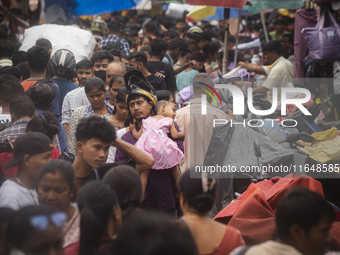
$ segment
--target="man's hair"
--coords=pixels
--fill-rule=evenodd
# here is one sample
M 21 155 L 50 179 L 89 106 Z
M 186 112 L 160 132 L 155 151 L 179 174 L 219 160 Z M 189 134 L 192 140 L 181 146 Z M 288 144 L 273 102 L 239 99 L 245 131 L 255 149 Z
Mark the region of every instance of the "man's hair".
M 159 38 L 163 39 L 164 37 L 169 36 L 170 38 L 170 33 L 167 31 L 163 31 L 159 34 Z
M 50 41 L 49 40 L 44 38 L 41 38 L 37 40 L 35 44 L 36 45 L 43 47 L 47 50 L 48 50 L 52 49 L 52 45 Z
M 184 50 L 186 51 L 181 52 L 180 56 L 183 58 L 184 57 L 188 54 L 191 54 L 191 51 L 188 49 Z
M 158 101 L 155 107 L 155 112 L 157 113 L 159 110 L 163 105 L 168 106 L 166 105 L 170 104 L 170 102 L 166 100 L 160 100 L 162 101 Z
M 76 129 L 76 142 L 80 141 L 84 143 L 93 138 L 99 139 L 100 140 L 105 143 L 110 143 L 114 142 L 116 138 L 116 134 L 115 129 L 111 123 L 106 120 L 106 119 L 99 116 L 91 116 L 87 118 L 82 118 L 79 122 Z
M 214 55 L 219 50 L 218 47 L 217 48 L 214 44 L 210 44 L 204 47 L 203 48 L 202 50 L 206 58 L 210 57 L 208 56 L 210 55 Z
M 16 51 L 17 46 L 16 43 L 12 42 L 8 40 L 5 40 L 0 42 L 0 58 L 5 58 L 3 57 L 12 58 L 12 56 Z
M 148 32 L 156 34 L 157 30 L 157 27 L 155 22 L 151 21 L 149 21 L 149 22 L 145 24 L 144 29 Z
M 186 23 L 185 19 L 183 18 L 179 18 L 176 20 L 176 24 L 178 23 L 182 23 L 180 22 L 185 23 Z
M 76 64 L 76 70 L 83 69 L 92 69 L 93 65 L 92 61 L 88 60 L 89 59 L 84 59 L 80 61 Z
M 17 67 L 13 66 L 6 66 L 0 69 L 0 75 L 7 74 L 13 75 L 14 77 L 18 78 L 19 81 L 21 78 L 21 73 L 19 69 Z
M 145 46 L 141 48 L 140 47 L 140 52 L 148 52 L 151 56 L 151 47 L 149 46 Z
M 20 96 L 24 96 L 24 90 L 22 86 L 19 81 L 8 81 L 1 84 L 0 85 L 0 94 L 1 102 L 7 104 L 8 104 L 15 98 Z
M 206 57 L 201 53 L 199 53 L 195 54 L 192 58 L 192 60 L 195 60 L 197 62 L 205 62 L 206 61 Z
M 30 97 L 34 103 L 36 109 L 41 110 L 48 110 L 51 106 L 51 104 L 54 99 L 56 95 L 56 93 L 54 89 L 50 83 L 45 81 L 41 81 L 34 84 L 30 89 Z
M 13 66 L 17 66 L 19 64 L 23 62 L 26 62 L 27 60 L 27 52 L 22 51 L 19 51 L 15 52 L 12 56 L 12 58 Z
M 168 48 L 168 44 L 163 40 L 159 38 L 155 38 L 155 39 L 151 41 L 151 55 L 154 56 L 159 56 L 163 53 L 162 52 L 167 50 Z
M 186 41 L 184 39 L 180 38 L 176 38 L 172 40 L 171 40 L 169 44 L 169 50 L 174 50 L 178 48 L 180 48 L 181 53 L 182 52 L 186 50 Z
M 17 119 L 24 117 L 33 117 L 35 113 L 35 108 L 34 103 L 31 99 L 26 96 L 19 96 L 21 97 L 17 97 L 10 101 L 10 107 L 9 105 L 10 113 L 10 114 L 14 115 Z
M 122 51 L 118 49 L 112 49 L 108 51 L 114 56 L 119 57 L 120 61 L 122 60 Z
M 23 80 L 25 80 L 29 78 L 30 76 L 30 72 L 28 68 L 27 69 L 27 65 L 26 62 L 22 62 L 20 63 L 16 66 L 19 70 L 23 78 Z
M 111 53 L 105 50 L 100 50 L 96 52 L 95 52 L 92 57 L 91 60 L 93 64 L 98 61 L 101 61 L 105 59 L 108 59 L 109 62 L 111 62 L 115 59 L 114 58 Z
M 145 68 L 147 65 L 147 57 L 145 53 L 141 51 L 137 51 L 139 52 L 134 52 L 130 54 L 127 56 L 127 60 L 129 61 L 133 59 L 135 59 L 136 62 L 141 63 L 142 63 Z
M 297 225 L 300 227 L 308 234 L 312 227 L 320 223 L 320 222 L 324 216 L 328 217 L 328 221 L 334 221 L 335 218 L 333 210 L 321 195 L 304 188 L 300 187 L 296 187 L 289 191 L 286 196 L 281 199 L 277 207 L 276 214 L 276 229 L 277 237 L 285 241 L 289 240 L 290 234 L 290 230 L 293 225 Z
M 131 10 L 129 11 L 127 16 L 129 17 L 127 18 L 134 18 L 138 13 L 138 11 L 136 10 Z
M 187 49 L 190 45 L 195 44 L 197 47 L 197 41 L 193 39 L 189 39 L 186 41 Z
M 109 22 L 107 25 L 107 29 L 108 27 L 109 32 L 114 33 L 119 33 L 121 29 L 121 27 L 119 23 L 120 22 L 114 21 Z
M 235 36 L 234 36 L 230 34 L 228 36 L 228 42 L 232 43 L 236 43 L 236 39 Z
M 42 72 L 46 70 L 47 65 L 50 58 L 50 54 L 49 53 L 44 47 L 35 45 L 27 51 L 27 57 L 29 65 L 33 71 Z
M 212 40 L 209 34 L 205 32 L 201 33 L 198 35 L 199 40 L 198 40 L 199 42 L 203 40 L 203 41 L 207 41 L 211 42 Z
M 125 84 L 124 76 L 123 76 L 119 74 L 115 74 L 111 79 L 109 84 L 109 88 L 111 88 L 114 83 L 116 82 L 120 85 L 122 84 L 126 85 Z
M 294 45 L 294 36 L 291 34 L 285 34 L 281 37 L 284 38 L 284 37 L 288 38 L 290 44 L 293 45 Z
M 273 51 L 277 53 L 279 55 L 283 54 L 282 53 L 281 48 L 281 43 L 277 40 L 273 40 L 275 41 L 271 41 L 265 44 L 262 50 L 262 52 L 273 52 Z

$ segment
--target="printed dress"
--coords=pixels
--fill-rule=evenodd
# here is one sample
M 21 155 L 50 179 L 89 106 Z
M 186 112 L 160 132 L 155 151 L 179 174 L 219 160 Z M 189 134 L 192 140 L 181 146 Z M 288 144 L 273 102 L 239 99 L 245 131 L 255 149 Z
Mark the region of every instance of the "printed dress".
M 158 119 L 151 117 L 142 120 L 143 126 L 143 132 L 141 136 L 135 145 L 139 149 L 147 153 L 154 158 L 155 162 L 151 169 L 159 170 L 172 168 L 173 167 L 180 163 L 184 156 L 183 152 L 179 149 L 176 143 L 167 136 L 168 133 L 173 121 L 173 119 L 167 117 Z

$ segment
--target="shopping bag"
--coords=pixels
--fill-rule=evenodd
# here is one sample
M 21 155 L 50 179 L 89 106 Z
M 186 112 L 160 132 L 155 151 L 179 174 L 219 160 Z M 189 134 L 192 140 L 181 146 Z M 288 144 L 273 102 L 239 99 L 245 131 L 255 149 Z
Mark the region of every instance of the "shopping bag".
M 309 27 L 302 30 L 305 32 L 309 50 L 309 55 L 313 62 L 332 62 L 340 60 L 340 31 L 339 26 L 336 22 L 334 18 L 331 14 L 327 7 L 324 12 L 316 26 L 317 27 Z M 324 27 L 324 24 L 326 16 L 328 18 L 330 25 L 329 27 Z

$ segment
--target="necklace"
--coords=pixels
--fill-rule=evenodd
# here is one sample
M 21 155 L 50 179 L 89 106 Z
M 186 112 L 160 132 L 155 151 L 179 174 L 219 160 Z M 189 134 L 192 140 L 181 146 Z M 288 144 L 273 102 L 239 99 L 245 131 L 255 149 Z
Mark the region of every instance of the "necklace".
M 39 205 L 36 203 L 36 201 L 30 189 L 17 177 L 15 177 L 15 178 L 20 185 L 21 185 L 28 190 L 33 200 L 35 205 Z

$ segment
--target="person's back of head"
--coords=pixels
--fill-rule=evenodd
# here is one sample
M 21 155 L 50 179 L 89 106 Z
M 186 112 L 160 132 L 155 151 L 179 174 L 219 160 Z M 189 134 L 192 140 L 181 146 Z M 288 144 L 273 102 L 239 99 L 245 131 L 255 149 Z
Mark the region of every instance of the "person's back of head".
M 273 41 L 271 41 L 265 44 L 262 50 L 263 53 L 267 52 L 269 53 L 276 52 L 277 55 L 281 56 L 282 54 L 281 47 L 281 43 L 279 41 L 275 40 Z
M 26 80 L 27 79 L 30 77 L 30 71 L 27 67 L 27 66 L 26 62 L 22 62 L 20 63 L 16 66 L 19 70 L 22 76 L 22 80 Z
M 7 28 L 2 26 L 0 28 L 0 41 L 3 41 L 7 39 L 8 35 L 7 31 L 5 29 Z
M 152 35 L 156 35 L 157 33 L 157 27 L 155 22 L 151 21 L 149 21 L 149 22 L 145 24 L 144 29 L 146 32 L 147 33 L 151 34 Z
M 0 69 L 0 75 L 7 74 L 13 75 L 15 77 L 19 80 L 21 80 L 22 76 L 20 71 L 17 67 L 13 66 L 6 66 Z
M 51 42 L 47 39 L 43 38 L 39 38 L 41 39 L 36 40 L 35 46 L 36 45 L 43 47 L 49 52 L 53 51 L 52 50 L 52 46 Z
M 128 13 L 128 18 L 131 19 L 137 18 L 135 17 L 138 15 L 138 11 L 136 10 L 130 10 Z
M 180 255 L 190 255 L 199 254 L 194 240 L 188 227 L 184 223 L 173 221 L 175 220 L 166 214 L 153 213 L 147 212 L 149 213 L 140 213 L 135 215 L 123 223 L 122 228 L 117 238 L 113 249 L 112 254 L 121 255 L 127 254 L 132 255 L 156 255 L 160 254 L 167 255 L 171 255 L 175 254 Z
M 62 78 L 66 78 L 70 76 L 70 75 L 74 70 L 76 66 L 76 61 L 73 53 L 70 51 L 66 49 L 61 49 L 57 51 L 56 51 L 52 57 L 51 60 L 51 64 L 53 73 L 57 76 Z
M 54 254 L 63 254 L 62 239 L 63 241 L 62 227 L 67 217 L 65 213 L 61 212 L 55 212 L 51 209 L 43 206 L 26 206 L 15 212 L 9 223 L 7 233 L 8 242 L 12 245 L 14 249 L 21 251 L 20 254 L 35 254 L 39 255 Z
M 109 184 L 112 190 L 114 190 L 117 196 L 120 207 L 122 211 L 123 220 L 126 220 L 137 207 L 139 207 L 142 201 L 142 194 L 143 196 L 142 186 L 139 174 L 137 172 L 133 167 L 126 165 L 121 165 L 114 167 L 109 171 L 106 174 L 103 179 L 103 182 Z
M 9 106 L 11 117 L 12 115 L 12 123 L 14 118 L 14 120 L 17 120 L 24 117 L 32 118 L 34 116 L 35 112 L 35 108 L 34 103 L 31 99 L 26 96 L 19 96 L 10 101 L 10 106 Z
M 159 101 L 164 100 L 169 101 L 171 95 L 170 91 L 166 90 L 157 90 L 156 92 L 157 100 Z
M 190 170 L 186 170 L 182 175 L 179 181 L 180 192 L 182 195 L 181 200 L 181 204 L 184 204 L 189 207 L 193 209 L 200 215 L 204 215 L 208 213 L 213 207 L 217 192 L 217 187 L 215 178 L 207 178 L 209 177 L 201 178 L 190 178 Z
M 114 209 L 119 207 L 118 201 L 115 193 L 108 184 L 98 181 L 93 181 L 86 184 L 79 191 L 77 201 L 79 211 L 81 215 L 80 222 L 80 241 L 79 254 L 87 255 L 97 254 L 102 238 L 107 236 L 107 226 L 112 216 Z
M 101 61 L 105 59 L 108 59 L 109 62 L 112 62 L 114 59 L 113 55 L 109 52 L 105 50 L 100 50 L 96 52 L 95 52 L 92 57 L 91 60 L 94 65 L 95 63 L 96 62 Z
M 19 64 L 23 62 L 27 62 L 27 52 L 22 51 L 19 51 L 15 52 L 12 56 L 12 58 L 13 66 L 17 66 Z
M 279 201 L 276 212 L 276 234 L 279 240 L 282 242 L 290 244 L 300 251 L 303 255 L 312 254 L 324 254 L 329 236 L 329 232 L 331 225 L 335 218 L 333 209 L 330 206 L 320 194 L 301 187 L 296 187 L 291 190 Z M 317 231 L 317 239 L 315 239 L 315 231 Z
M 0 59 L 5 59 L 3 58 L 11 59 L 13 54 L 16 52 L 17 44 L 8 40 L 5 40 L 0 42 Z
M 112 21 L 107 24 L 108 32 L 110 34 L 119 34 L 121 30 L 121 26 L 120 26 L 119 22 L 115 21 Z
M 111 49 L 109 52 L 115 57 L 117 58 L 113 58 L 116 60 L 114 61 L 121 62 L 122 58 L 122 53 L 120 49 Z
M 44 48 L 45 47 L 34 45 L 36 46 L 31 47 L 27 52 L 27 58 L 29 66 L 32 71 L 41 73 L 45 72 L 47 67 L 48 67 L 50 56 L 49 52 Z
M 34 103 L 37 110 L 49 111 L 53 103 L 53 101 L 56 95 L 56 93 L 50 82 L 45 81 L 41 81 L 34 84 L 30 89 L 30 97 Z
M 101 141 L 105 143 L 112 143 L 116 138 L 116 133 L 114 127 L 105 119 L 101 117 L 97 116 L 92 116 L 88 118 L 84 118 L 80 120 L 77 126 L 76 133 L 76 142 L 81 141 L 79 142 L 85 143 L 89 140 L 93 138 L 99 139 Z
M 202 50 L 204 54 L 207 59 L 212 55 L 212 56 L 218 52 L 218 47 L 214 46 L 216 45 L 210 44 L 206 46 L 205 46 Z
M 52 142 L 53 140 L 53 136 L 58 134 L 60 131 L 60 123 L 58 119 L 55 115 L 50 112 L 45 112 L 40 115 L 41 116 L 36 116 L 31 120 L 27 123 L 26 130 L 27 134 L 29 132 L 39 132 L 43 133 L 49 137 Z
M 24 90 L 20 82 L 16 81 L 8 81 L 1 84 L 0 85 L 0 96 L 1 104 L 4 108 L 4 105 L 9 105 L 9 104 L 13 99 L 17 97 L 24 96 Z
M 170 51 L 179 48 L 180 52 L 182 52 L 186 50 L 186 41 L 184 39 L 180 38 L 176 38 L 172 40 L 171 40 L 169 44 L 169 49 Z
M 163 55 L 168 48 L 168 44 L 163 40 L 158 38 L 155 38 L 155 39 L 151 41 L 151 56 L 154 56 L 159 57 Z

